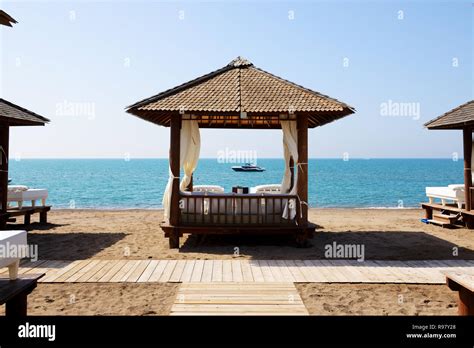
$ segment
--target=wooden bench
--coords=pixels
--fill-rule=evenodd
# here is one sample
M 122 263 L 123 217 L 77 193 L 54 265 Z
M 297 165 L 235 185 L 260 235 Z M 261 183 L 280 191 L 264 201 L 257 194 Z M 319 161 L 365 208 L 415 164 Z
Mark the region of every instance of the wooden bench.
M 446 273 L 446 281 L 448 286 L 451 290 L 459 292 L 458 307 L 458 314 L 463 316 L 468 315 L 474 315 L 474 275 L 467 274 L 461 273 Z
M 0 305 L 6 304 L 5 313 L 7 317 L 12 318 L 25 317 L 27 314 L 27 296 L 36 288 L 38 279 L 44 276 L 44 272 L 43 274 L 33 274 L 26 277 L 18 278 L 14 280 L 10 280 L 5 278 L 0 279 Z

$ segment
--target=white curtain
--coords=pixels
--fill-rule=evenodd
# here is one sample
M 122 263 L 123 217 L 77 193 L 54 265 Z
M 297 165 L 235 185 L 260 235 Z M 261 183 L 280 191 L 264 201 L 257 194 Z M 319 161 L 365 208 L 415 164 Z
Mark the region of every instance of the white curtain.
M 180 190 L 184 191 L 189 184 L 193 173 L 197 167 L 200 151 L 200 135 L 198 123 L 196 120 L 183 120 L 182 123 L 180 133 L 180 171 L 183 167 L 184 176 L 180 184 Z M 170 167 L 169 172 L 169 179 L 164 194 L 162 202 L 164 209 L 164 218 L 168 220 L 169 216 L 172 188 L 174 177 Z
M 181 137 L 181 146 L 180 165 L 183 167 L 184 175 L 180 185 L 180 190 L 185 191 L 187 187 L 191 181 L 192 175 L 196 168 L 198 163 L 200 152 L 200 147 L 201 143 L 200 138 L 200 133 L 198 123 L 196 120 L 191 120 L 182 122 Z M 184 143 L 187 146 L 183 146 Z
M 296 121 L 281 120 L 280 122 L 283 133 L 283 142 L 285 162 L 285 170 L 281 186 L 281 193 L 287 193 L 294 195 L 297 193 L 298 169 L 297 165 L 298 161 L 298 154 L 297 141 L 298 141 Z M 296 207 L 287 204 L 284 209 L 282 217 L 288 220 L 288 218 L 293 219 L 296 215 Z M 290 157 L 292 157 L 295 166 L 294 171 L 294 180 L 292 188 L 290 192 L 291 178 L 291 173 L 289 165 Z

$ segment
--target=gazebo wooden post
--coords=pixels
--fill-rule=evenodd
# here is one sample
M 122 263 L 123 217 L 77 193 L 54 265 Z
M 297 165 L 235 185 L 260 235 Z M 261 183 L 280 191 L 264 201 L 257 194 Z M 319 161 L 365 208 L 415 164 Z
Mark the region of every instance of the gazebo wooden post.
M 308 204 L 307 206 L 308 198 L 308 151 L 308 119 L 307 115 L 297 115 L 297 130 L 298 140 L 297 144 L 298 152 L 298 163 L 297 168 L 298 172 L 297 189 L 297 194 L 300 200 L 300 206 L 301 216 L 298 217 L 298 222 L 300 226 L 306 227 L 308 223 Z M 306 234 L 303 238 L 306 239 Z
M 464 169 L 465 203 L 465 207 L 467 211 L 471 211 L 471 200 L 470 189 L 472 186 L 471 162 L 472 142 L 472 130 L 469 126 L 463 129 L 463 147 L 464 165 Z
M 174 177 L 170 202 L 169 224 L 173 227 L 169 234 L 169 244 L 170 248 L 179 248 L 179 236 L 180 238 L 179 223 L 180 210 L 179 203 L 180 198 L 179 189 L 180 163 L 180 143 L 181 121 L 181 115 L 172 115 L 170 122 L 170 149 L 169 156 L 171 173 Z
M 8 190 L 8 170 L 9 148 L 9 124 L 1 124 L 0 127 L 0 229 L 5 229 L 6 225 L 7 200 Z
M 289 190 L 290 192 L 293 187 L 294 183 L 294 162 L 293 157 L 290 157 L 289 165 L 290 169 L 290 177 L 291 175 L 290 182 L 290 188 Z
M 193 190 L 193 175 L 191 175 L 190 181 L 187 187 L 187 191 L 192 192 Z

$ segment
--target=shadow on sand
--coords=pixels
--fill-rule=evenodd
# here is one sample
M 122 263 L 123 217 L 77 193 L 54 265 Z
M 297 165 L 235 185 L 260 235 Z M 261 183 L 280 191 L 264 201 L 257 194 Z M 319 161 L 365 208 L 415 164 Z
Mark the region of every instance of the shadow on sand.
M 460 247 L 448 241 L 420 231 L 362 231 L 326 232 L 316 232 L 314 237 L 310 242 L 311 246 L 307 248 L 297 248 L 293 236 L 249 236 L 227 235 L 209 235 L 201 237 L 191 236 L 185 240 L 180 249 L 180 253 L 205 253 L 217 255 L 231 255 L 237 253 L 249 256 L 255 259 L 325 259 L 325 245 L 340 244 L 364 245 L 365 259 L 382 260 L 425 260 L 436 259 L 440 260 L 457 259 L 474 260 L 474 251 Z M 458 256 L 452 254 L 456 247 Z
M 105 233 L 92 233 L 80 232 L 78 233 L 34 233 L 28 234 L 28 244 L 34 244 L 38 245 L 39 259 L 70 260 L 88 259 L 94 256 L 101 251 L 113 245 L 124 238 L 128 234 L 115 232 Z

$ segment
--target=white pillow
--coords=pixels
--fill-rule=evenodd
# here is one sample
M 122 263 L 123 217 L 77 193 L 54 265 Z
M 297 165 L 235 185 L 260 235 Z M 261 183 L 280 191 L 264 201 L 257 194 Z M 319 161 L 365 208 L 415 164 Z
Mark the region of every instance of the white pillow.
M 8 192 L 23 192 L 28 190 L 29 189 L 28 186 L 20 185 L 9 185 L 8 188 Z

